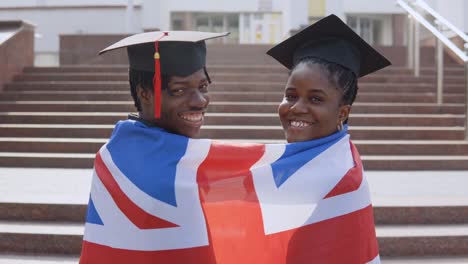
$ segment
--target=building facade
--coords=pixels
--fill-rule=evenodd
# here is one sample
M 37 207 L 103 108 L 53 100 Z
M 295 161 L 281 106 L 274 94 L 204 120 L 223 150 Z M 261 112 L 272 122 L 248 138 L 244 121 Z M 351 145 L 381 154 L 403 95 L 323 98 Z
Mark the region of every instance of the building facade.
M 129 34 L 155 30 L 189 30 L 212 31 L 231 31 L 231 36 L 216 41 L 227 43 L 254 44 L 272 44 L 277 43 L 299 29 L 329 14 L 333 13 L 339 16 L 368 42 L 374 45 L 406 45 L 406 14 L 396 4 L 395 0 L 244 0 L 229 1 L 209 0 L 83 0 L 1 0 L 0 5 L 0 20 L 25 20 L 36 25 L 36 39 L 35 48 L 38 59 L 46 64 L 53 64 L 58 61 L 57 55 L 59 48 L 59 36 L 63 34 Z M 463 31 L 468 31 L 468 2 L 461 0 L 451 0 L 449 5 L 444 0 L 425 0 L 428 4 Z

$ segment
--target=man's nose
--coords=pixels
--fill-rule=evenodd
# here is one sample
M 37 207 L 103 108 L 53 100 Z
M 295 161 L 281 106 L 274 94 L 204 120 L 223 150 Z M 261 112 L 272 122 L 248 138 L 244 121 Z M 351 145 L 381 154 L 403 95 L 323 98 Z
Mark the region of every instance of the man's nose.
M 190 106 L 193 107 L 202 109 L 207 107 L 209 102 L 209 96 L 205 93 L 202 92 L 197 89 L 192 94 L 190 102 Z

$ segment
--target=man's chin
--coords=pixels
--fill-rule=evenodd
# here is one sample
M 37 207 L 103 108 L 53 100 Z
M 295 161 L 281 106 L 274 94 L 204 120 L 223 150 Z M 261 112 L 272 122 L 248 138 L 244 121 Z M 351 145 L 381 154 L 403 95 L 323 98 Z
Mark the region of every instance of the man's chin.
M 187 127 L 182 130 L 177 131 L 176 134 L 177 134 L 191 138 L 198 138 L 200 135 L 200 128 L 192 127 Z

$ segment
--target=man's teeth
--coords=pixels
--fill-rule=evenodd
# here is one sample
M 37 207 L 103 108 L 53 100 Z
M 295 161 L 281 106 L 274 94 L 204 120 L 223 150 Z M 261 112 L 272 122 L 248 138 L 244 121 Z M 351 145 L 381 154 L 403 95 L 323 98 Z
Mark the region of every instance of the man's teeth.
M 290 126 L 295 127 L 303 127 L 310 126 L 310 123 L 302 121 L 290 121 Z
M 195 122 L 203 120 L 203 114 L 201 113 L 197 113 L 193 114 L 184 114 L 180 115 L 182 119 L 187 120 L 193 122 Z

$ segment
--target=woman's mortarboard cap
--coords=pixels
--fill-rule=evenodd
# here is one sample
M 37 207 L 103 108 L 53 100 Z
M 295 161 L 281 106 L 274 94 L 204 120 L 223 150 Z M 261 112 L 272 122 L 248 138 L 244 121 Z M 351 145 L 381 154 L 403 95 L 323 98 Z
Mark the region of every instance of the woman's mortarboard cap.
M 355 73 L 357 77 L 361 77 L 392 64 L 387 59 L 367 43 L 340 19 L 333 14 L 322 19 L 282 42 L 270 49 L 267 53 L 289 69 L 291 69 L 301 60 L 308 57 L 318 58 L 329 62 L 338 64 L 350 70 Z

